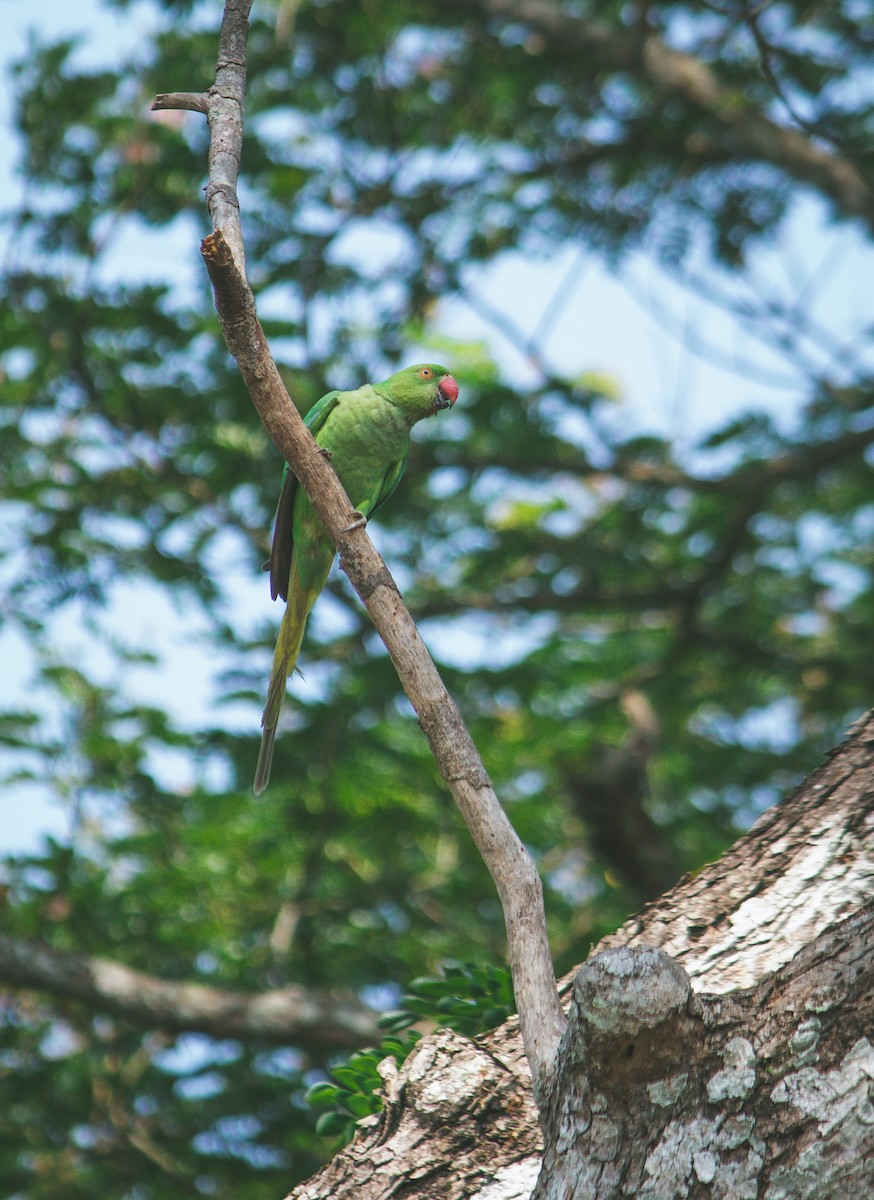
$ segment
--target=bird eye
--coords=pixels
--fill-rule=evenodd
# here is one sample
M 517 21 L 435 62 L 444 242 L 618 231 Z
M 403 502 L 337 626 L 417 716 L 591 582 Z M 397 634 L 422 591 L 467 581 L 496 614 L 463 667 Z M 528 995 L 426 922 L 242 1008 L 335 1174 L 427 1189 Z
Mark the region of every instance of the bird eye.
M 427 379 L 431 377 L 433 373 L 430 368 L 425 367 L 420 371 L 420 375 L 423 379 Z

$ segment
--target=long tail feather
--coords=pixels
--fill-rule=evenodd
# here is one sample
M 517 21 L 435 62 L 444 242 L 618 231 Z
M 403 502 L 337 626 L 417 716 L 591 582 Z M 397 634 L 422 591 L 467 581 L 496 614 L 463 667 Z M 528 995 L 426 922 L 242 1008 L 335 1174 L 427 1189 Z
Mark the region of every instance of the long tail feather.
M 265 790 L 269 783 L 276 732 L 276 725 L 268 728 L 264 728 L 262 734 L 253 787 L 254 795 L 258 796 Z
M 269 782 L 277 726 L 285 694 L 287 679 L 294 670 L 302 643 L 307 617 L 315 598 L 298 586 L 291 589 L 276 644 L 266 702 L 262 717 L 262 735 L 254 783 L 254 794 L 259 796 L 266 788 Z

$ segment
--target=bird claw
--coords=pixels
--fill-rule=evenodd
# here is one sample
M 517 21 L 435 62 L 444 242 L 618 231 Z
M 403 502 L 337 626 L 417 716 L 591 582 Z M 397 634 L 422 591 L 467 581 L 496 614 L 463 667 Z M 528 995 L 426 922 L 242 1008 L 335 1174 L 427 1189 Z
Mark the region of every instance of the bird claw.
M 320 447 L 318 451 L 320 455 L 321 455 L 329 462 L 333 459 L 333 452 L 328 449 Z
M 355 513 L 356 519 L 342 532 L 348 533 L 367 525 L 367 517 L 359 513 Z

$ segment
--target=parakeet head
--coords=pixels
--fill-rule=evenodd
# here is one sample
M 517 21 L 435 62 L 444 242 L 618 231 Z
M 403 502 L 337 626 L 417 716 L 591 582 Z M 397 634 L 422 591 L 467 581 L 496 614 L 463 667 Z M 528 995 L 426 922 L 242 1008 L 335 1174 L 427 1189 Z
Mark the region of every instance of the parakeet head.
M 412 423 L 426 417 L 432 416 L 441 410 L 451 407 L 456 401 L 458 394 L 458 385 L 451 373 L 445 367 L 432 363 L 409 366 L 394 374 L 382 384 L 377 385 L 377 389 L 406 411 Z

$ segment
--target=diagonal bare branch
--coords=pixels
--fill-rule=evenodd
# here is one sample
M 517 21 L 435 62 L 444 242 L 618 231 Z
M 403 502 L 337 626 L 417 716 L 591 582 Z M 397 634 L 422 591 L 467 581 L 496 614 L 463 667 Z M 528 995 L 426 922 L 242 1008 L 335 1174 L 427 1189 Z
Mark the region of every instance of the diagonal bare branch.
M 210 142 L 207 200 L 214 230 L 201 247 L 213 287 L 221 329 L 266 429 L 304 487 L 340 554 L 340 564 L 365 606 L 390 655 L 442 775 L 495 882 L 503 908 L 515 994 L 536 1097 L 545 1094 L 565 1020 L 557 992 L 548 944 L 541 882 L 534 865 L 503 810 L 460 713 L 450 697 L 387 568 L 363 528 L 350 529 L 352 505 L 292 403 L 274 363 L 256 312 L 254 297 L 245 278 L 242 233 L 236 187 L 242 144 L 248 2 L 228 0 L 224 12 L 215 86 L 207 93 Z

